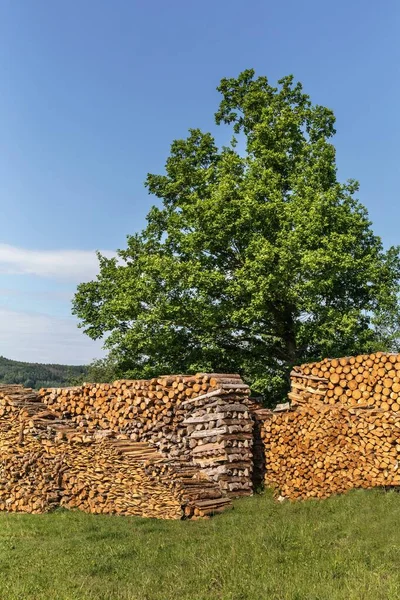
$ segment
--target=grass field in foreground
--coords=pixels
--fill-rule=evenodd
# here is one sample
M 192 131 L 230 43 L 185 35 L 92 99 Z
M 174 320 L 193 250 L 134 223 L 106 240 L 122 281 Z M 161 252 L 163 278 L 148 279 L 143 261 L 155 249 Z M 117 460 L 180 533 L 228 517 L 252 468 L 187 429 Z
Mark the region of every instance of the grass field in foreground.
M 376 600 L 399 600 L 400 593 L 400 494 L 394 492 L 360 491 L 322 501 L 276 504 L 268 494 L 236 501 L 234 510 L 205 522 L 160 521 L 112 516 L 98 516 L 65 511 L 44 515 L 0 514 L 0 600 L 7 600 L 176 600 Z

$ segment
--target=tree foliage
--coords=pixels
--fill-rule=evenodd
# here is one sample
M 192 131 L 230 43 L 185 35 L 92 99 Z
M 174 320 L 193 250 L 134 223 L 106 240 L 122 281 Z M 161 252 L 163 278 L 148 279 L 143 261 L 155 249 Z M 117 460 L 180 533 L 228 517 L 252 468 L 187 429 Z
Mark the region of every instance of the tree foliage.
M 105 357 L 107 358 L 97 359 L 93 361 L 88 365 L 87 370 L 85 374 L 85 381 L 93 383 L 111 383 L 117 379 L 119 374 L 118 371 L 118 366 L 112 361 L 111 357 Z
M 79 286 L 72 307 L 86 333 L 95 339 L 107 336 L 105 343 L 122 374 L 143 377 L 164 373 L 203 371 L 239 372 L 271 402 L 280 398 L 287 384 L 287 374 L 293 364 L 318 358 L 394 347 L 397 340 L 398 310 L 399 248 L 384 249 L 380 238 L 373 234 L 366 210 L 355 197 L 359 185 L 354 181 L 338 182 L 333 139 L 335 119 L 332 110 L 315 104 L 291 76 L 282 78 L 274 88 L 265 77 L 258 77 L 249 69 L 235 78 L 222 80 L 218 88 L 222 98 L 215 116 L 216 124 L 232 129 L 232 142 L 218 149 L 214 136 L 192 128 L 187 138 L 173 141 L 163 175 L 149 174 L 146 183 L 149 192 L 162 201 L 148 213 L 147 227 L 142 232 L 128 237 L 127 248 L 118 252 L 118 259 L 107 259 L 99 254 L 100 273 L 96 280 Z

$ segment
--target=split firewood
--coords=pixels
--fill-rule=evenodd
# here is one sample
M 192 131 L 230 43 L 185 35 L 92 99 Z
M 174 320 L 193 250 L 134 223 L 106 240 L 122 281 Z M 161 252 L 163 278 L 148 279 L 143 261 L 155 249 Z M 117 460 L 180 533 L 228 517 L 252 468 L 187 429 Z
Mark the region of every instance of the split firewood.
M 251 494 L 252 418 L 245 403 L 249 394 L 249 388 L 236 375 L 200 374 L 195 376 L 171 376 L 145 381 L 119 381 L 112 384 L 85 384 L 79 387 L 34 391 L 18 386 L 0 386 L 0 510 L 24 512 L 44 512 L 59 505 L 94 513 L 112 513 L 163 518 L 203 518 L 231 507 L 231 496 Z
M 265 484 L 274 487 L 281 496 L 293 499 L 313 497 L 325 497 L 333 493 L 340 493 L 354 487 L 400 486 L 400 474 L 398 469 L 400 461 L 400 355 L 378 353 L 324 360 L 295 367 L 291 373 L 292 389 L 288 396 L 291 401 L 291 409 L 280 412 L 252 410 L 260 425 L 260 433 L 264 447 Z
M 79 428 L 90 430 L 104 429 L 119 434 L 123 434 L 133 441 L 144 442 L 155 448 L 165 457 L 186 460 L 201 468 L 213 482 L 219 482 L 226 494 L 233 497 L 252 494 L 252 418 L 245 403 L 249 395 L 249 389 L 237 375 L 231 374 L 200 373 L 193 376 L 174 375 L 139 381 L 120 380 L 110 384 L 85 384 L 79 387 L 40 390 L 40 397 L 44 404 L 77 424 Z M 232 479 L 220 476 L 218 469 L 224 463 L 229 464 Z M 229 425 L 224 427 L 225 420 L 229 420 Z
M 291 395 L 292 405 L 322 400 L 329 405 L 338 405 L 350 407 L 367 404 L 368 406 L 396 412 L 400 411 L 400 355 L 379 352 L 369 355 L 362 355 L 337 359 L 325 359 L 320 362 L 302 365 L 294 368 L 291 374 L 291 380 L 292 386 Z

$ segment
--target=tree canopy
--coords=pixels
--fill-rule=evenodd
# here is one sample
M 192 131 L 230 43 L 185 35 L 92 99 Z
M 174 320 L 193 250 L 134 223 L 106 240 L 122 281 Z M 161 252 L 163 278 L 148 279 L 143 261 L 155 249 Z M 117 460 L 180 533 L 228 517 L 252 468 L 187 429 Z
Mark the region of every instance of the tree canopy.
M 264 392 L 269 403 L 280 399 L 287 384 L 287 374 L 293 364 L 323 357 L 394 348 L 397 342 L 400 261 L 398 248 L 384 249 L 380 238 L 374 235 L 365 207 L 354 197 L 358 189 L 357 181 L 338 182 L 334 144 L 335 118 L 332 110 L 315 104 L 290 75 L 271 86 L 266 77 L 256 77 L 253 70 L 246 70 L 236 78 L 222 79 L 218 88 L 222 98 L 214 119 L 218 125 L 231 129 L 232 141 L 219 149 L 212 134 L 191 128 L 187 138 L 173 141 L 163 174 L 148 174 L 146 182 L 147 190 L 161 201 L 149 211 L 146 229 L 128 237 L 126 249 L 119 250 L 117 260 L 99 255 L 100 272 L 96 280 L 79 285 L 72 307 L 86 333 L 93 339 L 102 338 L 121 374 L 134 377 L 146 377 L 167 373 L 206 371 L 239 372 L 257 392 Z

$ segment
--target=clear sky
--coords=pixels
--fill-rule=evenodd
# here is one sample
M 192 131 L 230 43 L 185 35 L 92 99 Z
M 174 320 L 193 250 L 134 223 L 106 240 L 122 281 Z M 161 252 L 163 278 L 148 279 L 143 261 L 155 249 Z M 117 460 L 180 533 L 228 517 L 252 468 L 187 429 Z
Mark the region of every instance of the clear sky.
M 221 78 L 235 76 L 243 69 L 252 68 L 272 81 L 292 72 L 315 102 L 331 107 L 337 116 L 336 144 L 340 179 L 355 178 L 361 182 L 360 200 L 367 206 L 376 231 L 387 245 L 399 243 L 400 208 L 398 200 L 400 117 L 399 109 L 400 79 L 400 2 L 391 0 L 380 3 L 357 0 L 316 1 L 218 0 L 191 1 L 79 0 L 0 0 L 0 354 L 14 359 L 79 364 L 101 355 L 101 345 L 88 340 L 78 329 L 70 313 L 70 300 L 78 282 L 92 278 L 96 272 L 95 249 L 112 251 L 125 245 L 125 236 L 141 229 L 153 201 L 142 185 L 147 172 L 162 172 L 172 139 L 185 136 L 189 126 L 215 131 L 213 116 L 220 100 L 215 89 Z

